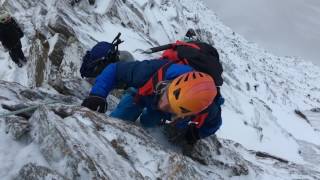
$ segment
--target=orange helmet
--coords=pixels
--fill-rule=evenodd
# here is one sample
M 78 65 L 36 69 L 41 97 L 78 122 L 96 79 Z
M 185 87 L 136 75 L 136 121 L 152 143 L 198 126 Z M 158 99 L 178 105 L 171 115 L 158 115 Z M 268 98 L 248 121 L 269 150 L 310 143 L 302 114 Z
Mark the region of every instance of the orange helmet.
M 178 117 L 182 117 L 196 114 L 204 110 L 212 103 L 214 99 L 217 94 L 217 89 L 215 83 L 213 79 L 210 75 L 200 72 L 192 71 L 194 72 L 189 72 L 181 75 L 173 80 L 171 84 L 169 85 L 168 90 L 168 99 L 170 106 L 173 111 Z

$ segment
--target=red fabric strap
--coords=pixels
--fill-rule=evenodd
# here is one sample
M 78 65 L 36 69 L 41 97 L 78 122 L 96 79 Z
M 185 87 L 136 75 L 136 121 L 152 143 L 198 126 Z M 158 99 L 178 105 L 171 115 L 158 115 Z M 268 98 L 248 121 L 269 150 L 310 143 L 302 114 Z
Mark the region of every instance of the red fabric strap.
M 208 116 L 208 112 L 201 114 L 196 116 L 192 121 L 194 123 L 195 123 L 197 128 L 199 128 L 204 124 L 205 120 Z

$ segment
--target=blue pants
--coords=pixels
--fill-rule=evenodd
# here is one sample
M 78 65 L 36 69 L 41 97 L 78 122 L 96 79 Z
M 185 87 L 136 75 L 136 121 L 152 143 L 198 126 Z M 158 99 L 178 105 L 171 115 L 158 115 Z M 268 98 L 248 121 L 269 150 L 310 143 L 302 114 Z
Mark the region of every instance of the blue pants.
M 139 117 L 140 115 L 140 122 L 142 126 L 147 127 L 154 127 L 160 124 L 162 118 L 163 118 L 160 112 L 156 110 L 154 110 L 150 108 L 143 107 L 140 105 L 135 103 L 134 98 L 135 94 L 129 91 L 124 95 L 114 111 L 110 114 L 111 117 L 118 118 L 127 121 L 135 122 Z

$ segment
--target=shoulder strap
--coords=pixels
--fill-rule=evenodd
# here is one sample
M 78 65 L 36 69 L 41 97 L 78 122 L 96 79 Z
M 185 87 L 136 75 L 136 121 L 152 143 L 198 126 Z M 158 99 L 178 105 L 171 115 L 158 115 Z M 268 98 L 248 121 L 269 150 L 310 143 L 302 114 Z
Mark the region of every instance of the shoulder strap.
M 209 108 L 207 108 L 199 114 L 194 116 L 192 119 L 192 123 L 196 124 L 196 127 L 199 128 L 203 125 L 205 121 L 209 114 Z M 213 111 L 213 115 L 216 116 L 218 112 L 220 107 L 224 102 L 224 98 L 220 95 L 218 95 L 215 99 L 213 103 L 209 106 L 211 106 L 211 111 Z
M 208 116 L 208 112 L 203 112 L 205 113 L 202 113 L 198 115 L 197 115 L 192 119 L 192 123 L 196 124 L 196 127 L 199 128 L 203 125 L 205 121 Z
M 152 95 L 158 82 L 165 80 L 165 76 L 167 69 L 175 62 L 169 62 L 165 64 L 158 70 L 153 75 L 143 86 L 138 89 L 138 91 L 137 95 L 140 96 L 145 96 Z
M 198 45 L 194 42 L 189 43 L 187 42 L 180 41 L 176 41 L 172 48 L 167 50 L 168 51 L 167 53 L 169 54 L 165 54 L 166 50 L 164 53 L 162 57 L 163 58 L 173 57 L 175 57 L 171 59 L 169 58 L 170 62 L 167 63 L 160 68 L 143 86 L 138 89 L 137 97 L 138 96 L 145 96 L 152 95 L 156 86 L 157 83 L 164 80 L 165 79 L 165 75 L 167 70 L 170 66 L 171 65 L 175 63 L 178 64 L 178 63 L 183 64 L 189 64 L 188 60 L 185 58 L 174 58 L 177 57 L 177 54 L 173 54 L 171 53 L 175 53 L 177 47 L 182 46 L 184 46 L 192 48 L 199 50 L 201 50 L 199 45 Z

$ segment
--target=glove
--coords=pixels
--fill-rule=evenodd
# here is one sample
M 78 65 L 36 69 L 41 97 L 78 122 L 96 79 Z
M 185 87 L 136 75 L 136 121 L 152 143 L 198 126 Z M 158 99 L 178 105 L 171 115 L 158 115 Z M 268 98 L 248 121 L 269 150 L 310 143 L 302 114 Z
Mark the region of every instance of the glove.
M 98 96 L 94 95 L 90 95 L 82 102 L 81 106 L 86 107 L 94 111 L 97 111 L 101 113 L 105 113 L 107 109 L 107 103 L 105 98 Z
M 193 145 L 200 139 L 199 132 L 199 131 L 195 124 L 190 124 L 187 131 L 185 135 L 185 138 L 188 144 Z

